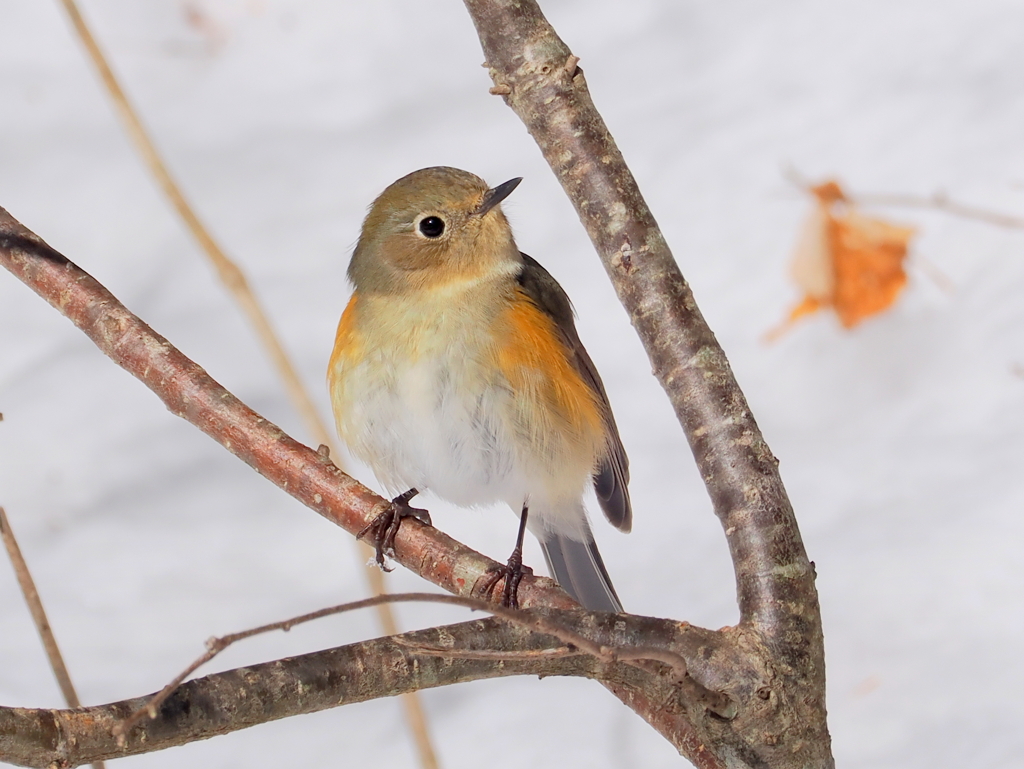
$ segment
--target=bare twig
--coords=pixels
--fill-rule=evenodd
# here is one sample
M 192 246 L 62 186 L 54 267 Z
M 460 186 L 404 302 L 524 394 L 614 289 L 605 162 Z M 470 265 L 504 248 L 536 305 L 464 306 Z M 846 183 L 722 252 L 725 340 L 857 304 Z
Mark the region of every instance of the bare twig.
M 0 507 L 0 534 L 14 569 L 16 577 L 42 642 L 49 662 L 65 701 L 70 708 L 80 708 L 80 702 L 50 625 L 33 579 L 23 556 L 3 507 Z M 96 769 L 104 769 L 103 761 L 96 761 L 91 764 Z
M 857 206 L 901 207 L 933 209 L 964 218 L 980 221 L 1002 227 L 1014 229 L 1024 229 L 1024 218 L 1001 213 L 961 203 L 950 198 L 946 192 L 939 190 L 928 196 L 894 193 L 866 193 L 851 195 L 843 189 L 843 200 Z M 792 166 L 787 166 L 783 168 L 783 176 L 799 189 L 806 192 L 815 185 Z
M 949 198 L 947 194 L 938 190 L 930 196 L 918 196 L 907 194 L 861 194 L 847 198 L 853 203 L 863 206 L 891 206 L 935 209 L 955 216 L 984 222 L 1005 228 L 1024 229 L 1024 218 L 1017 217 L 960 203 Z
M 553 636 L 569 647 L 544 650 L 546 656 L 567 652 L 588 654 L 606 663 L 624 662 L 630 664 L 646 661 L 660 662 L 672 668 L 679 685 L 685 687 L 687 695 L 692 693 L 692 701 L 705 707 L 723 718 L 733 718 L 737 708 L 726 695 L 708 690 L 688 676 L 687 664 L 682 656 L 672 651 L 651 646 L 611 647 L 594 641 L 568 627 L 560 618 L 507 608 L 477 598 L 429 593 L 403 593 L 383 595 L 342 604 L 208 640 L 206 652 L 194 661 L 159 692 L 114 728 L 114 734 L 123 740 L 130 730 L 148 714 L 150 718 L 155 718 L 164 702 L 189 676 L 233 644 L 254 636 L 278 630 L 289 630 L 298 625 L 329 616 L 375 606 L 381 603 L 428 602 L 460 606 L 474 610 L 488 612 L 519 627 Z M 401 642 L 415 652 L 468 659 L 524 659 L 538 656 L 537 651 L 523 652 L 516 650 L 468 650 L 464 653 L 432 647 L 420 647 Z
M 80 702 L 57 644 L 36 587 L 16 540 L 4 509 L 0 506 L 0 533 L 15 572 L 16 577 L 42 641 L 44 649 L 63 696 L 69 707 L 80 707 Z
M 382 638 L 216 674 L 184 683 L 159 709 L 155 720 L 144 720 L 121 742 L 112 731 L 128 714 L 145 705 L 150 696 L 75 711 L 0 707 L 0 761 L 30 767 L 77 766 L 85 762 L 153 752 L 284 718 L 408 692 L 469 681 L 519 675 L 606 677 L 628 687 L 648 687 L 656 697 L 672 698 L 672 687 L 668 680 L 629 665 L 610 665 L 586 654 L 552 657 L 540 655 L 515 659 L 475 660 L 415 653 L 414 647 L 451 645 L 453 649 L 516 649 L 524 651 L 547 649 L 555 643 L 550 636 L 527 630 L 492 617 L 445 627 L 407 633 L 399 644 L 395 638 Z M 635 632 L 648 619 L 626 618 L 626 630 Z M 664 632 L 669 633 L 674 623 L 659 621 Z M 587 616 L 574 617 L 586 628 Z
M 239 266 L 228 257 L 199 218 L 173 178 L 138 114 L 127 97 L 74 0 L 60 0 L 76 32 L 98 72 L 125 128 L 145 164 L 172 205 L 213 265 L 223 284 L 233 296 L 254 329 L 273 365 L 277 369 L 289 398 L 302 418 L 316 443 L 333 446 L 332 435 L 315 405 L 269 319 Z M 423 769 L 437 769 L 438 761 L 428 730 L 421 702 L 414 693 L 401 698 Z M 396 619 L 388 603 L 377 606 L 378 618 L 385 634 L 394 636 L 398 631 Z M 387 593 L 382 573 L 376 569 L 363 569 L 371 591 L 377 595 Z M 357 542 L 357 550 L 364 563 L 372 556 L 372 549 L 363 542 Z

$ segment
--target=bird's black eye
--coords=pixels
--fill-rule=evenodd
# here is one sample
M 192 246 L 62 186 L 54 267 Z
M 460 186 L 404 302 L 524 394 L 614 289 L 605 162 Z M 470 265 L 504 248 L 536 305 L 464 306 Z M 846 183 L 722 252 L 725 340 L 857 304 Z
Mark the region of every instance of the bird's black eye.
M 445 224 L 443 220 L 436 216 L 428 216 L 421 220 L 419 224 L 419 231 L 425 236 L 429 238 L 435 238 L 440 237 L 443 233 L 445 228 Z

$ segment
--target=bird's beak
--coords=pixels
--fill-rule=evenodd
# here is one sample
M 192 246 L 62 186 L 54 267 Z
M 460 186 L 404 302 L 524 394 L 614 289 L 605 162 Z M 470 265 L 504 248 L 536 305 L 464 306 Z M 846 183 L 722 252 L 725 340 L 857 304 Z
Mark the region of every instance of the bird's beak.
M 501 184 L 487 191 L 482 202 L 476 212 L 477 216 L 482 216 L 501 202 L 515 189 L 522 180 L 522 178 L 518 177 Z

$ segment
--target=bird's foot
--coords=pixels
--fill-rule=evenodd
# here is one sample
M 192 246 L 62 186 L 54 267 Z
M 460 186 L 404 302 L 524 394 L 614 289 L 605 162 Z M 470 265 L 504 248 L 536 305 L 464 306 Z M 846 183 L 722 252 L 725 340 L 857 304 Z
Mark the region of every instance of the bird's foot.
M 523 565 L 521 548 L 517 547 L 513 552 L 505 566 L 490 567 L 487 581 L 483 584 L 482 594 L 491 598 L 498 583 L 504 579 L 504 583 L 500 604 L 507 608 L 519 609 L 518 588 L 524 575 L 533 575 L 532 568 Z
M 426 509 L 417 508 L 410 506 L 410 500 L 419 493 L 417 489 L 413 488 L 395 497 L 386 508 L 379 514 L 357 535 L 357 539 L 368 538 L 375 548 L 375 561 L 383 571 L 390 572 L 394 568 L 387 566 L 387 556 L 395 557 L 395 539 L 403 519 L 413 517 L 428 526 L 432 525 L 429 513 Z

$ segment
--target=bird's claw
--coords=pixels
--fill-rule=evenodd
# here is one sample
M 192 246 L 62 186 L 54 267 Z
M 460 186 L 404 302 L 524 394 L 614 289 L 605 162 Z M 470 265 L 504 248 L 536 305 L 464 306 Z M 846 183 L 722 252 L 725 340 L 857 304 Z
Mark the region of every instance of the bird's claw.
M 375 549 L 375 561 L 383 571 L 390 572 L 394 568 L 387 565 L 387 557 L 395 557 L 395 539 L 403 519 L 413 517 L 428 526 L 432 525 L 429 513 L 426 509 L 412 507 L 409 502 L 419 492 L 415 489 L 411 489 L 391 500 L 387 507 L 359 532 L 357 539 L 369 538 Z
M 499 581 L 504 581 L 500 604 L 507 608 L 519 609 L 518 588 L 524 575 L 533 575 L 532 569 L 522 563 L 522 551 L 518 548 L 513 552 L 505 566 L 493 566 L 488 569 L 488 576 L 482 587 L 482 594 L 491 598 Z

